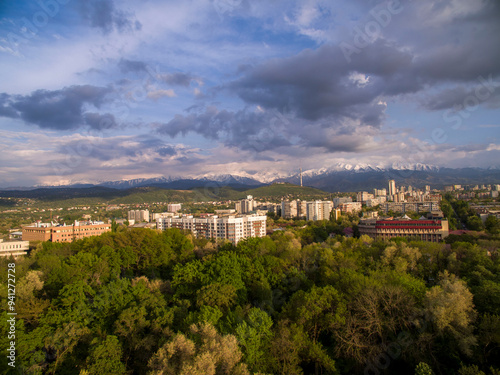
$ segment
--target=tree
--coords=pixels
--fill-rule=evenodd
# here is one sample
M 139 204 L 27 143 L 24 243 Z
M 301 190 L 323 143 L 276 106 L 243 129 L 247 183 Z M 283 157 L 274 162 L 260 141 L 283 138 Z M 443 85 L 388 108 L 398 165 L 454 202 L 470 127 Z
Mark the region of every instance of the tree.
M 245 364 L 241 363 L 242 353 L 239 347 L 236 337 L 232 335 L 221 336 L 212 325 L 207 323 L 203 323 L 189 327 L 193 336 L 193 340 L 189 339 L 183 334 L 177 334 L 157 351 L 149 361 L 150 375 L 250 375 Z
M 438 333 L 442 335 L 447 334 L 454 338 L 457 342 L 460 350 L 467 355 L 472 355 L 472 348 L 476 343 L 476 339 L 473 334 L 473 330 L 472 323 L 476 315 L 473 303 L 473 295 L 467 288 L 465 282 L 456 277 L 456 276 L 445 271 L 441 276 L 440 284 L 430 289 L 426 294 L 426 310 L 430 317 Z
M 122 349 L 117 337 L 110 335 L 105 338 L 99 346 L 97 340 L 93 340 L 91 344 L 92 349 L 88 358 L 87 359 L 89 374 L 101 374 L 118 375 L 125 374 L 126 371 L 125 366 L 121 361 L 122 353 Z
M 488 232 L 492 234 L 496 234 L 499 233 L 500 229 L 500 221 L 497 217 L 493 215 L 489 215 L 486 219 L 485 223 L 485 227 Z
M 405 339 L 400 336 L 402 332 L 407 332 L 411 328 L 416 311 L 414 298 L 401 286 L 379 284 L 363 288 L 350 303 L 349 310 L 345 325 L 335 332 L 338 342 L 336 352 L 338 356 L 353 360 L 358 368 L 364 366 L 367 360 L 371 360 L 383 353 L 384 349 L 393 343 L 397 344 L 397 350 L 405 349 Z
M 295 293 L 284 308 L 282 313 L 283 317 L 287 318 L 304 327 L 305 332 L 307 332 L 312 341 L 316 342 L 322 332 L 331 332 L 337 328 L 345 322 L 345 318 L 346 308 L 343 296 L 332 286 L 320 287 L 313 286 L 310 291 L 306 292 L 301 290 Z
M 248 318 L 236 327 L 236 335 L 240 343 L 244 349 L 244 354 L 245 362 L 249 365 L 250 369 L 255 371 L 259 368 L 263 368 L 262 359 L 265 356 L 272 334 L 271 328 L 273 323 L 272 320 L 267 313 L 257 308 L 252 308 L 248 314 Z
M 432 375 L 434 374 L 431 368 L 428 364 L 424 362 L 421 362 L 416 366 L 415 371 L 415 375 Z

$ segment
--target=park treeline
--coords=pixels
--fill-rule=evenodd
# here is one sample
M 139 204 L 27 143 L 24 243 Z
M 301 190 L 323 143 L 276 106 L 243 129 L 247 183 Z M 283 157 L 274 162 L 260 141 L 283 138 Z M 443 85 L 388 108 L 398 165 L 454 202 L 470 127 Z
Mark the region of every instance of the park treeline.
M 170 375 L 251 374 L 475 374 L 500 375 L 500 281 L 499 238 L 471 239 L 463 243 L 458 236 L 447 244 L 416 242 L 399 239 L 388 242 L 375 242 L 368 237 L 348 238 L 338 235 L 328 236 L 327 222 L 315 222 L 303 228 L 278 231 L 269 236 L 244 240 L 236 245 L 195 238 L 174 228 L 163 232 L 146 229 L 125 229 L 65 244 L 45 242 L 38 244 L 28 257 L 16 259 L 16 369 L 10 369 L 5 354 L 0 357 L 0 372 L 8 374 L 166 374 Z M 7 307 L 7 265 L 13 259 L 1 259 L 1 305 Z M 7 314 L 2 307 L 1 350 L 9 347 Z

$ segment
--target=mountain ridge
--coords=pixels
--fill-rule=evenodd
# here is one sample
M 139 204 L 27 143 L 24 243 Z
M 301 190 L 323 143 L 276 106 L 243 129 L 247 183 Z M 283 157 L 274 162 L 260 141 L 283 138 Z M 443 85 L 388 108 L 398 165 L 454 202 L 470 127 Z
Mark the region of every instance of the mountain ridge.
M 457 168 L 438 167 L 433 165 L 417 164 L 404 166 L 400 165 L 393 165 L 389 168 L 364 164 L 356 164 L 338 163 L 330 167 L 306 170 L 302 172 L 303 185 L 318 188 L 330 192 L 356 191 L 387 187 L 387 180 L 394 179 L 399 184 L 421 187 L 431 184 L 431 188 L 443 188 L 443 186 L 456 184 L 469 185 L 500 183 L 500 169 L 496 167 L 482 168 L 471 167 Z M 183 190 L 206 187 L 227 186 L 239 189 L 254 188 L 274 183 L 285 182 L 300 185 L 300 173 L 281 174 L 269 172 L 263 172 L 264 179 L 257 175 L 251 175 L 246 172 L 242 172 L 238 174 L 220 174 L 208 173 L 196 176 L 139 178 L 127 180 L 103 181 L 95 183 L 77 182 L 67 185 L 6 188 L 0 188 L 0 190 L 24 190 L 66 188 L 89 188 L 96 187 L 122 190 L 131 188 L 152 186 L 161 188 Z

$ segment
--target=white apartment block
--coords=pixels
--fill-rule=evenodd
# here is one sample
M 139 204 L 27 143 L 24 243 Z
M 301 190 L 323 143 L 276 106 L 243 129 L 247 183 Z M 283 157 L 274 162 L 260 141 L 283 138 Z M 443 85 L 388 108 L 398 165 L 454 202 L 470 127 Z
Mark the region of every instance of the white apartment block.
M 250 215 L 240 216 L 225 216 L 223 217 L 213 216 L 205 218 L 195 218 L 192 215 L 179 217 L 167 217 L 157 219 L 157 228 L 161 230 L 165 230 L 169 228 L 174 228 L 190 230 L 195 236 L 220 239 L 228 239 L 236 245 L 239 241 L 251 237 L 264 237 L 266 234 L 266 228 L 267 216 Z
M 375 197 L 379 197 L 383 196 L 386 197 L 387 195 L 387 189 L 383 188 L 384 189 L 374 189 L 374 193 L 373 193 Z
M 329 220 L 330 216 L 330 212 L 332 211 L 333 207 L 333 201 L 314 201 L 312 202 L 307 202 L 307 206 L 306 219 L 315 221 L 320 220 Z
M 395 180 L 389 180 L 388 184 L 389 194 L 392 197 L 395 193 L 396 195 L 396 189 Z
M 148 222 L 150 221 L 150 217 L 149 210 L 131 210 L 129 211 L 128 212 L 128 221 L 140 222 L 144 221 Z
M 173 217 L 175 214 L 172 212 L 164 212 L 160 213 L 151 213 L 151 220 L 157 222 L 155 221 L 159 218 L 166 217 Z
M 307 215 L 307 203 L 309 202 L 298 200 L 283 200 L 281 203 L 281 215 L 284 219 L 299 218 L 303 217 L 304 219 Z
M 253 196 L 249 195 L 248 195 L 246 199 L 243 199 L 238 202 L 235 203 L 235 211 L 241 214 L 246 214 L 250 212 L 255 210 L 256 203 L 253 199 Z
M 167 207 L 167 211 L 170 212 L 175 213 L 181 210 L 182 205 L 179 203 L 169 203 Z
M 0 256 L 5 257 L 12 256 L 15 258 L 22 255 L 27 255 L 27 251 L 29 250 L 29 241 L 9 241 L 5 242 L 0 238 Z
M 373 199 L 374 197 L 374 195 L 364 191 L 357 193 L 357 202 L 364 202 L 370 199 Z

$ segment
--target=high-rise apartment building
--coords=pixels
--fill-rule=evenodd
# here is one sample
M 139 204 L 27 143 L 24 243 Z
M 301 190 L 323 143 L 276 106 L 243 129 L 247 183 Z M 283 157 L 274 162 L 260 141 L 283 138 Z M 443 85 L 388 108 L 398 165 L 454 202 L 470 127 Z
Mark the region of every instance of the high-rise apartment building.
M 244 239 L 251 237 L 262 237 L 266 235 L 266 230 L 267 216 L 250 215 L 238 216 L 227 216 L 219 217 L 214 215 L 206 218 L 195 218 L 191 216 L 161 218 L 157 219 L 157 229 L 164 230 L 170 228 L 175 228 L 189 230 L 196 236 L 207 238 L 223 239 L 227 239 L 235 244 Z
M 281 203 L 281 217 L 286 219 L 297 218 L 305 218 L 307 214 L 307 201 L 295 200 L 290 201 L 288 200 L 283 200 Z
M 285 219 L 289 219 L 297 217 L 298 213 L 297 201 L 296 200 L 288 201 L 290 200 L 285 200 L 281 202 L 281 217 Z
M 387 195 L 387 189 L 383 188 L 384 189 L 374 189 L 374 197 L 388 196 Z
M 365 202 L 370 199 L 373 199 L 374 197 L 374 195 L 364 191 L 357 193 L 357 202 Z
M 256 205 L 252 195 L 248 195 L 246 199 L 243 199 L 238 202 L 235 203 L 235 210 L 240 214 L 246 214 L 251 212 L 254 211 Z
M 148 222 L 150 221 L 150 217 L 149 210 L 132 210 L 128 211 L 128 221 L 141 222 L 146 221 L 144 222 Z
M 358 212 L 362 210 L 362 203 L 360 202 L 349 202 L 347 203 L 343 203 L 338 206 L 342 213 L 354 213 Z
M 334 207 L 338 207 L 339 205 L 344 203 L 348 203 L 352 202 L 352 198 L 350 197 L 336 197 L 338 198 L 333 198 L 333 201 Z
M 389 192 L 389 196 L 391 196 L 392 197 L 395 193 L 396 195 L 396 189 L 395 180 L 389 180 L 388 184 Z
M 333 207 L 333 201 L 314 201 L 312 202 L 307 202 L 307 208 L 306 219 L 315 221 L 320 220 L 329 220 L 330 216 L 330 212 L 332 211 Z

